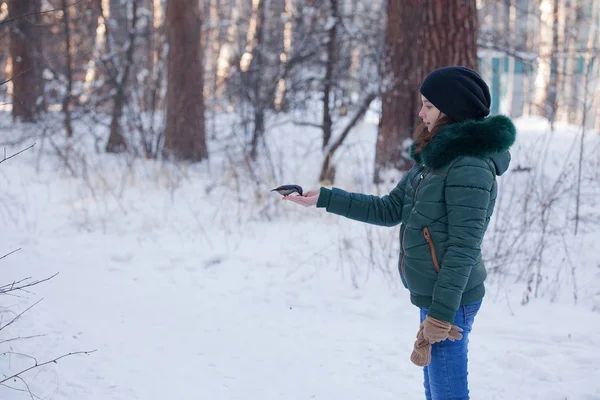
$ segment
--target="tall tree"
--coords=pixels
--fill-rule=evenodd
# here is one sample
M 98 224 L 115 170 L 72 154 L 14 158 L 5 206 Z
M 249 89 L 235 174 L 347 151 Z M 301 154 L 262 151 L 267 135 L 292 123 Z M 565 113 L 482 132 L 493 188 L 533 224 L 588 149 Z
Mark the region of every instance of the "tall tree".
M 41 53 L 40 14 L 41 4 L 40 0 L 9 0 L 8 5 L 9 19 L 16 18 L 10 25 L 10 53 L 12 61 L 13 103 L 12 116 L 28 122 L 34 121 L 45 108 L 44 95 L 43 69 Z M 26 14 L 26 18 L 18 18 Z
M 253 13 L 251 26 L 254 26 L 254 33 L 248 40 L 247 50 L 251 49 L 251 53 L 245 53 L 252 55 L 245 85 L 250 87 L 248 91 L 250 101 L 254 107 L 254 128 L 251 143 L 250 156 L 254 161 L 257 157 L 257 153 L 259 141 L 264 136 L 265 128 L 265 118 L 266 106 L 264 98 L 266 94 L 263 85 L 263 79 L 264 69 L 266 62 L 266 52 L 262 49 L 265 44 L 266 0 L 257 0 L 253 2 Z
M 64 38 L 65 46 L 65 62 L 66 70 L 65 74 L 67 82 L 65 95 L 62 104 L 62 110 L 65 116 L 65 128 L 67 137 L 73 137 L 73 131 L 71 109 L 73 86 L 73 70 L 71 25 L 70 18 L 71 10 L 67 6 L 67 0 L 62 0 L 61 5 L 63 9 Z
M 539 2 L 540 18 L 539 47 L 539 59 L 536 77 L 536 84 L 535 101 L 539 114 L 547 118 L 553 125 L 555 121 L 557 106 L 557 90 L 560 85 L 559 82 L 562 78 L 558 72 L 559 65 L 558 60 L 559 30 L 559 0 L 543 0 Z
M 127 143 L 123 134 L 122 123 L 123 111 L 127 98 L 126 90 L 128 86 L 134 61 L 134 52 L 138 33 L 139 7 L 142 0 L 128 0 L 124 6 L 131 11 L 131 21 L 127 21 L 125 32 L 129 35 L 124 50 L 124 60 L 118 60 L 113 56 L 111 76 L 111 82 L 113 86 L 113 105 L 109 138 L 106 147 L 107 152 L 117 153 L 127 151 Z M 110 41 L 111 35 L 108 36 Z
M 418 113 L 420 105 L 419 85 L 429 72 L 439 67 L 450 65 L 461 65 L 477 69 L 476 45 L 477 27 L 476 0 L 438 0 L 425 2 L 421 0 L 388 1 L 387 11 L 386 46 L 386 56 L 384 62 L 384 76 L 382 80 L 382 111 L 376 147 L 375 174 L 374 179 L 376 183 L 380 182 L 383 171 L 390 168 L 405 170 L 411 165 L 407 152 L 407 146 L 415 127 L 419 124 Z
M 208 157 L 204 126 L 203 71 L 201 39 L 202 24 L 198 0 L 169 0 L 167 4 L 166 17 L 167 39 L 169 44 L 168 67 L 168 77 L 166 101 L 167 111 L 164 150 L 165 155 L 181 160 L 200 161 Z
M 109 5 L 108 9 L 106 10 L 111 28 L 111 34 L 109 38 L 111 42 L 113 49 L 116 50 L 124 48 L 128 39 L 128 12 L 129 4 L 128 0 L 105 0 Z

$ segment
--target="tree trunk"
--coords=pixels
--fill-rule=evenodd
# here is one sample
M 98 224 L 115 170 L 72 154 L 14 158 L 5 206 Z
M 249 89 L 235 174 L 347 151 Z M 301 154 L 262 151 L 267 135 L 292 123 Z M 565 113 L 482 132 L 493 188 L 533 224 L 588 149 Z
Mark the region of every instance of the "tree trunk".
M 328 146 L 332 133 L 331 100 L 331 94 L 333 86 L 333 72 L 335 63 L 336 41 L 336 33 L 339 22 L 338 1 L 336 0 L 330 0 L 330 4 L 331 8 L 330 13 L 330 18 L 334 21 L 328 31 L 327 53 L 325 76 L 323 84 L 323 102 L 322 106 L 323 112 L 323 137 L 322 148 L 324 149 Z
M 102 0 L 95 0 L 92 8 L 98 13 L 95 23 L 95 33 L 93 37 L 92 51 L 89 59 L 87 63 L 87 68 L 83 84 L 83 90 L 79 100 L 84 103 L 88 102 L 91 98 L 94 91 L 93 84 L 98 78 L 99 72 L 98 65 L 101 64 L 100 59 L 102 53 L 106 48 L 106 34 L 103 28 L 106 26 L 106 22 L 104 18 L 104 12 L 102 4 Z
M 133 66 L 133 58 L 137 33 L 138 11 L 140 0 L 131 0 L 131 13 L 132 17 L 127 44 L 123 66 L 119 66 L 117 76 L 113 79 L 117 90 L 114 99 L 113 108 L 109 139 L 106 147 L 106 151 L 112 153 L 119 153 L 127 150 L 127 144 L 122 131 L 121 120 L 126 99 L 126 90 L 130 76 L 130 72 Z
M 558 90 L 564 77 L 559 68 L 559 62 L 557 53 L 559 52 L 559 0 L 554 0 L 553 4 L 552 27 L 552 41 L 551 60 L 550 67 L 551 65 L 550 76 L 551 76 L 550 83 L 547 94 L 547 104 L 546 108 L 549 112 L 548 118 L 549 118 L 552 128 L 556 121 L 558 106 L 559 105 Z
M 268 47 L 266 54 L 268 61 L 268 69 L 266 72 L 268 82 L 267 93 L 270 109 L 276 109 L 277 85 L 283 69 L 282 65 L 285 58 L 284 35 L 284 18 L 286 14 L 286 0 L 268 0 L 266 18 L 266 37 L 265 42 Z
M 120 49 L 124 47 L 128 38 L 128 22 L 129 24 L 127 13 L 129 0 L 109 0 L 109 23 L 111 27 L 111 32 L 110 39 L 114 49 Z
M 578 104 L 575 90 L 577 80 L 575 76 L 576 72 L 577 54 L 577 31 L 568 28 L 579 25 L 586 22 L 578 18 L 577 8 L 578 4 L 578 0 L 567 0 L 564 6 L 565 19 L 563 23 L 564 35 L 564 53 L 567 55 L 564 60 L 563 75 L 561 93 L 562 100 L 559 111 L 560 111 L 559 119 L 570 124 L 577 124 L 581 122 L 577 119 L 577 110 L 581 108 Z
M 515 54 L 515 48 L 518 44 L 516 38 L 516 33 L 517 11 L 514 2 L 516 0 L 512 0 L 504 4 L 508 11 L 504 13 L 505 17 L 503 24 L 504 32 L 508 32 L 508 38 L 509 36 L 508 44 L 509 54 Z M 516 62 L 515 57 L 509 56 L 508 59 L 508 65 L 506 89 L 506 114 L 510 116 L 514 115 L 513 109 L 517 100 L 515 82 L 517 80 L 515 66 L 516 68 Z
M 201 18 L 199 5 L 197 0 L 168 0 L 166 14 L 166 27 L 169 46 L 168 65 L 167 112 L 164 151 L 165 156 L 181 160 L 200 161 L 208 157 L 208 152 L 205 139 L 204 124 L 203 75 L 201 40 Z
M 257 6 L 254 10 L 255 31 L 255 35 L 250 41 L 252 48 L 252 57 L 248 73 L 249 82 L 252 86 L 253 90 L 252 102 L 254 106 L 254 128 L 252 136 L 250 156 L 252 160 L 256 160 L 259 141 L 263 138 L 265 127 L 265 113 L 266 103 L 262 77 L 264 73 L 265 61 L 265 53 L 264 49 L 266 45 L 265 40 L 265 6 L 266 0 L 258 0 L 253 3 Z
M 535 83 L 536 89 L 535 102 L 539 114 L 547 118 L 553 126 L 556 108 L 556 94 L 558 83 L 557 65 L 558 65 L 556 52 L 558 39 L 558 0 L 542 0 L 539 5 L 540 13 L 539 52 L 539 60 Z
M 293 33 L 293 26 L 292 22 L 293 14 L 292 12 L 293 8 L 292 0 L 285 0 L 284 12 L 285 14 L 285 21 L 282 25 L 282 41 L 281 68 L 283 72 L 277 84 L 274 102 L 274 109 L 278 111 L 288 112 L 286 98 L 287 83 L 285 70 L 288 68 L 287 64 L 290 59 L 290 52 L 292 47 Z
M 205 73 L 212 78 L 207 82 L 209 86 L 205 86 L 205 91 L 207 99 L 216 98 L 217 76 L 219 51 L 221 46 L 219 34 L 221 30 L 221 23 L 220 25 L 221 16 L 219 12 L 220 8 L 220 0 L 205 0 L 205 22 L 209 27 L 203 37 L 203 44 L 205 63 Z
M 588 32 L 585 59 L 584 78 L 587 86 L 596 86 L 590 90 L 589 97 L 586 92 L 581 96 L 583 100 L 582 115 L 581 119 L 582 121 L 581 125 L 586 129 L 595 129 L 600 131 L 600 50 L 600 26 L 591 22 Z M 590 14 L 590 21 L 600 21 L 600 4 L 594 1 Z
M 71 138 L 73 134 L 71 111 L 71 105 L 73 81 L 72 54 L 70 20 L 70 8 L 67 8 L 67 0 L 62 0 L 62 5 L 64 12 L 64 30 L 66 65 L 66 75 L 67 83 L 66 92 L 63 101 L 62 108 L 65 118 L 65 123 L 66 137 Z
M 336 151 L 342 144 L 352 129 L 365 115 L 370 105 L 377 95 L 374 93 L 370 93 L 365 98 L 353 117 L 349 122 L 341 133 L 337 140 L 328 147 L 321 169 L 319 177 L 319 181 L 325 184 L 333 184 L 335 177 L 335 167 L 332 162 L 333 161 L 333 157 Z
M 407 149 L 415 127 L 419 124 L 418 113 L 420 106 L 419 86 L 428 73 L 437 68 L 449 65 L 461 65 L 477 70 L 476 42 L 477 36 L 477 12 L 475 0 L 439 0 L 427 2 L 419 0 L 402 1 L 388 1 L 386 39 L 386 52 L 382 90 L 382 113 L 376 147 L 375 173 L 374 182 L 379 183 L 384 170 L 390 168 L 407 171 L 411 163 L 407 153 Z
M 284 11 L 284 2 L 280 0 L 271 1 L 267 0 L 255 1 L 254 18 L 255 33 L 250 43 L 252 50 L 252 59 L 248 72 L 248 86 L 253 87 L 253 92 L 251 100 L 254 108 L 254 129 L 252 138 L 250 155 L 253 160 L 257 157 L 258 144 L 264 135 L 266 124 L 265 120 L 267 111 L 274 108 L 274 103 L 277 81 L 280 74 L 280 55 L 283 51 L 282 26 L 281 15 Z
M 13 118 L 18 118 L 27 122 L 33 122 L 45 108 L 44 95 L 43 69 L 41 53 L 41 42 L 40 31 L 38 26 L 41 22 L 40 11 L 41 7 L 40 0 L 10 0 L 8 4 L 9 18 L 15 18 L 23 15 L 36 13 L 25 18 L 20 18 L 10 23 L 10 52 L 12 63 L 13 100 L 12 109 Z
M 536 13 L 537 8 L 535 2 L 527 0 L 519 0 L 520 9 L 525 10 L 526 14 L 525 19 L 526 20 L 524 33 L 525 39 L 525 48 L 528 52 L 533 51 L 539 38 L 537 32 L 540 28 L 539 23 L 539 18 L 537 18 Z M 535 88 L 536 75 L 534 70 L 528 68 L 524 74 L 523 91 L 523 116 L 529 116 L 536 115 L 535 108 Z

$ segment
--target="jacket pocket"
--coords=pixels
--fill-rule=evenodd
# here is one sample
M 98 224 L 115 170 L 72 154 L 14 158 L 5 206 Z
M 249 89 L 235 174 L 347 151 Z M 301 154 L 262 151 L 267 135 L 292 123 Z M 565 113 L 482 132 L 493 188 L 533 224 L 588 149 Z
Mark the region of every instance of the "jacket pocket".
M 426 227 L 424 228 L 423 229 L 423 234 L 428 245 L 431 255 L 434 267 L 438 273 L 440 270 L 440 266 L 435 252 L 435 248 L 428 228 Z

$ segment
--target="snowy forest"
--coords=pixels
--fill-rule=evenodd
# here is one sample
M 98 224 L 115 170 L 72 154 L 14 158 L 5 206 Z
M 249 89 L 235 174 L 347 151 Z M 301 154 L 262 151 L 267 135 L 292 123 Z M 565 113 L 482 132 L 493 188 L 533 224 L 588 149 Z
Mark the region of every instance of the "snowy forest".
M 469 380 L 472 398 L 501 399 L 600 400 L 600 0 L 0 0 L 0 222 L 0 398 L 5 399 L 378 399 L 423 398 L 422 370 L 409 363 L 419 315 L 398 277 L 399 229 L 364 224 L 286 202 L 270 190 L 284 184 L 299 184 L 306 190 L 324 186 L 380 196 L 388 194 L 413 164 L 409 151 L 421 109 L 420 85 L 431 70 L 459 64 L 476 70 L 491 88 L 491 115 L 507 115 L 518 128 L 509 171 L 498 179 L 498 200 L 482 247 L 487 273 L 485 300 L 469 343 Z

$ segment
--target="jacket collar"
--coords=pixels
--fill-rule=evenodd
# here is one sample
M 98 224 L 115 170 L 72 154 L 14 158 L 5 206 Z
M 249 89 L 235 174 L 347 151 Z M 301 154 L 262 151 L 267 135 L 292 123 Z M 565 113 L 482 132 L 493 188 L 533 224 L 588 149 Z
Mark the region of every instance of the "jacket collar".
M 516 140 L 516 129 L 510 118 L 502 115 L 496 115 L 480 120 L 473 120 L 449 125 L 440 129 L 426 146 L 421 153 L 415 154 L 416 143 L 412 145 L 410 149 L 411 157 L 418 163 L 428 168 L 437 169 L 447 165 L 460 156 L 490 157 L 495 164 L 498 176 L 507 170 L 510 157 L 508 150 Z

